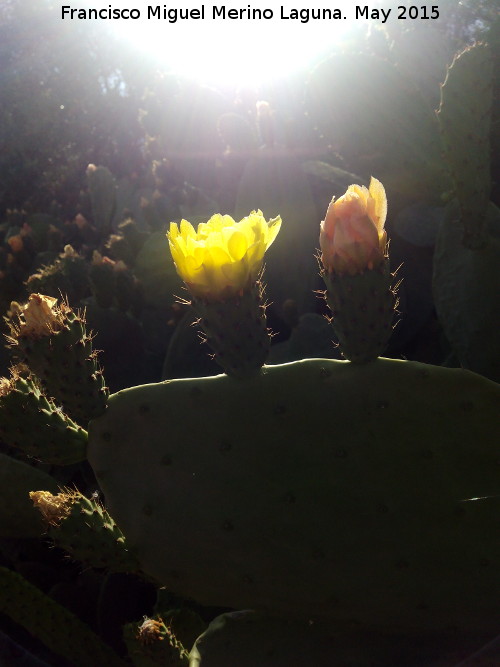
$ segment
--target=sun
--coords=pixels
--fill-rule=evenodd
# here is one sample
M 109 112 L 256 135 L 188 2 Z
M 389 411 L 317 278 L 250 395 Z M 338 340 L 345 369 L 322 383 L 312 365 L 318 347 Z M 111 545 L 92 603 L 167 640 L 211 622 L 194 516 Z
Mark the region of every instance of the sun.
M 352 24 L 349 14 L 350 0 L 335 3 L 336 9 L 321 7 L 296 9 L 290 4 L 277 5 L 271 0 L 257 4 L 233 3 L 228 5 L 213 3 L 199 3 L 189 0 L 181 5 L 147 5 L 136 2 L 119 2 L 119 10 L 135 8 L 135 18 L 113 20 L 110 24 L 123 40 L 167 67 L 174 73 L 205 83 L 216 84 L 243 84 L 256 85 L 305 69 L 323 53 L 327 52 Z M 112 7 L 106 3 L 102 7 Z

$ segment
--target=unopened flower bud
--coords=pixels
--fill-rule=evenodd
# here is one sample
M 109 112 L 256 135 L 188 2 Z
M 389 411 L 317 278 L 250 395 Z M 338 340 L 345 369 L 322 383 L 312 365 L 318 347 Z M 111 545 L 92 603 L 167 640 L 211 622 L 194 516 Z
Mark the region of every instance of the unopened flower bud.
M 320 233 L 321 260 L 325 269 L 329 273 L 356 275 L 368 269 L 370 270 L 381 264 L 385 257 L 386 235 L 384 228 L 387 211 L 387 202 L 384 187 L 378 180 L 372 177 L 369 188 L 357 185 L 351 185 L 343 196 L 336 200 L 332 198 L 325 219 L 321 224 Z

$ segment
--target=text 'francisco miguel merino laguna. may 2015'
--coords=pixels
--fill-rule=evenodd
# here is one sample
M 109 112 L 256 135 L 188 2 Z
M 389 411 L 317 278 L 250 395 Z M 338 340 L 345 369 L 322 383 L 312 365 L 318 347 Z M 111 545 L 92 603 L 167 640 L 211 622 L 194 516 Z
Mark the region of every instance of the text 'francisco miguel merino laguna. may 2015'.
M 305 23 L 312 21 L 324 21 L 344 19 L 371 19 L 385 23 L 393 11 L 392 9 L 372 9 L 369 5 L 349 7 L 349 12 L 336 8 L 292 8 L 282 5 L 278 8 L 254 8 L 250 5 L 242 8 L 229 7 L 225 5 L 206 5 L 202 4 L 197 7 L 188 8 L 171 7 L 167 5 L 149 5 L 144 8 L 123 8 L 110 6 L 98 8 L 78 8 L 67 5 L 61 6 L 61 19 L 66 20 L 111 20 L 115 19 L 134 20 L 141 19 L 166 21 L 173 24 L 179 21 L 194 20 L 253 20 L 257 21 L 266 20 L 293 20 Z M 409 8 L 418 10 L 415 16 L 407 14 L 407 6 L 401 6 L 396 9 L 398 19 L 406 18 L 435 19 L 439 17 L 438 6 L 427 7 L 425 6 Z

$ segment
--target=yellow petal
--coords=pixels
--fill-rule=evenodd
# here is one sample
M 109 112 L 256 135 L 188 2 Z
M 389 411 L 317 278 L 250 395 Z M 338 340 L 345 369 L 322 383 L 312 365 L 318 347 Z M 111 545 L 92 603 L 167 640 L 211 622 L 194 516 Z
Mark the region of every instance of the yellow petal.
M 213 216 L 206 222 L 198 225 L 197 230 L 186 220 L 181 221 L 180 226 L 172 222 L 168 236 L 172 254 L 178 273 L 195 296 L 203 296 L 211 299 L 246 288 L 249 282 L 257 277 L 262 267 L 263 257 L 266 249 L 274 240 L 282 223 L 279 217 L 268 222 L 260 211 L 253 211 L 250 215 L 237 222 L 231 216 L 218 214 Z
M 248 272 L 253 276 L 257 277 L 262 267 L 263 259 L 265 252 L 265 245 L 261 242 L 257 242 L 248 248 L 246 256 L 246 263 Z
M 206 248 L 205 254 L 204 263 L 209 266 L 219 266 L 227 263 L 231 263 L 231 259 L 228 253 L 224 249 L 217 245 L 215 245 Z
M 200 266 L 204 261 L 206 249 L 205 246 L 201 245 L 194 240 L 189 239 L 188 242 L 185 254 L 192 258 L 194 267 Z
M 193 255 L 188 255 L 183 258 L 183 266 L 185 267 L 185 271 L 187 274 L 187 276 L 190 280 L 194 276 L 201 265 L 196 260 Z
M 207 223 L 202 223 L 203 227 L 210 231 L 219 231 L 225 226 L 224 217 L 220 214 L 216 214 L 211 217 Z
M 242 220 L 238 225 L 238 231 L 245 235 L 247 244 L 247 247 L 251 246 L 255 242 L 256 234 L 254 227 L 256 227 L 252 221 L 251 217 L 247 217 Z
M 221 215 L 222 221 L 222 228 L 234 226 L 238 224 L 231 216 L 227 215 L 223 215 L 222 217 Z
M 180 233 L 185 240 L 189 237 L 193 237 L 192 238 L 196 237 L 196 233 L 191 223 L 184 219 L 182 219 L 180 225 Z
M 233 261 L 239 261 L 245 254 L 247 250 L 248 246 L 248 241 L 246 235 L 240 231 L 233 231 L 230 235 L 227 243 L 227 247 Z
M 169 239 L 175 239 L 179 234 L 179 229 L 177 223 L 173 222 L 170 223 L 169 231 L 167 235 Z

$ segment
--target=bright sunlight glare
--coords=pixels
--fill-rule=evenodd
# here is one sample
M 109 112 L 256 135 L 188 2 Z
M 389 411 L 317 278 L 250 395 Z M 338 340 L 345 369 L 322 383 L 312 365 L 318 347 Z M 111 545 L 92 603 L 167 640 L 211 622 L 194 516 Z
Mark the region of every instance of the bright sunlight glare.
M 202 82 L 217 84 L 258 84 L 294 73 L 306 68 L 323 53 L 327 52 L 352 26 L 352 4 L 350 0 L 342 0 L 329 4 L 321 0 L 312 6 L 305 2 L 276 4 L 273 0 L 261 1 L 256 3 L 232 2 L 228 4 L 200 3 L 190 0 L 177 4 L 148 5 L 142 0 L 118 0 L 117 4 L 96 0 L 83 4 L 94 7 L 140 10 L 140 18 L 110 20 L 109 24 L 122 38 L 145 54 L 153 57 L 175 73 Z

